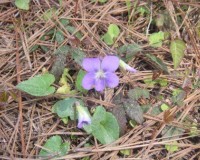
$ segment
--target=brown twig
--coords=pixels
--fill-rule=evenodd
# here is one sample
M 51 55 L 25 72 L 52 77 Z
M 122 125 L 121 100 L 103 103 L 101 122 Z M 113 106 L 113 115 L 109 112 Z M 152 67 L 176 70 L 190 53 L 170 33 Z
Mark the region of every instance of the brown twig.
M 22 152 L 25 158 L 26 153 L 25 148 L 26 150 L 25 145 L 24 135 L 23 126 L 23 113 L 22 111 L 23 107 L 22 102 L 21 91 L 18 91 L 18 105 L 19 109 L 20 123 L 20 132 L 21 138 Z M 16 50 L 17 48 L 16 55 L 16 65 L 17 77 L 17 81 L 19 84 L 21 80 L 20 76 L 20 73 L 21 69 L 20 64 L 19 49 L 18 42 L 19 30 L 18 32 L 17 24 L 15 29 L 16 31 L 15 37 L 16 39 Z

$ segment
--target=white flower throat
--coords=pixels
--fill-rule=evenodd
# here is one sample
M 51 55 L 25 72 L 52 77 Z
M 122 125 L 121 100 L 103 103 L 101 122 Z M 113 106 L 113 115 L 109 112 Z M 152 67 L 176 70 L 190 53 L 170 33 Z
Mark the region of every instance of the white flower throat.
M 95 78 L 98 79 L 105 78 L 106 76 L 104 71 L 100 69 L 99 71 L 95 73 Z

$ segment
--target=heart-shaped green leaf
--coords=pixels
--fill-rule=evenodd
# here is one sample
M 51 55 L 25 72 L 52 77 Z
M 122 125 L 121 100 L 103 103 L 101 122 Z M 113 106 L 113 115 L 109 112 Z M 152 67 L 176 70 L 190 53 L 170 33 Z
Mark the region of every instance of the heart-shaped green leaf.
M 15 0 L 15 5 L 20 9 L 25 10 L 29 10 L 29 6 L 30 0 Z
M 93 136 L 99 140 L 102 144 L 108 144 L 113 142 L 119 138 L 119 126 L 117 121 L 114 115 L 106 111 L 103 107 L 99 106 L 98 106 L 95 111 L 94 116 L 93 114 L 91 128 Z
M 49 138 L 46 142 L 43 147 L 44 149 L 41 150 L 39 154 L 39 155 L 43 157 L 47 157 L 51 156 L 52 157 L 57 157 L 66 155 L 70 147 L 70 143 L 68 142 L 63 143 L 61 137 L 59 136 L 53 136 Z
M 130 98 L 130 99 L 125 100 L 124 103 L 124 107 L 128 117 L 132 120 L 135 120 L 137 123 L 142 124 L 144 122 L 143 113 L 143 112 L 140 105 L 137 103 L 138 102 L 134 100 Z
M 55 103 L 52 109 L 53 114 L 54 113 L 57 113 L 60 118 L 66 118 L 70 117 L 73 121 L 74 119 L 74 115 L 75 115 L 73 106 L 74 104 L 77 100 L 76 98 L 67 98 L 63 100 L 61 100 Z
M 31 95 L 36 96 L 46 96 L 51 94 L 55 92 L 55 87 L 51 86 L 55 80 L 55 77 L 51 74 L 44 74 L 42 75 L 38 75 L 29 79 L 18 84 L 16 87 L 18 89 L 28 93 Z

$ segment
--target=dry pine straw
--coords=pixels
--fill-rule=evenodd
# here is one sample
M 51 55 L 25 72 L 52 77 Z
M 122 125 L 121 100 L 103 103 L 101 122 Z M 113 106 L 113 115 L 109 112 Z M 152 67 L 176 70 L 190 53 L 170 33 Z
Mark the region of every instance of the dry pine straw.
M 110 145 L 100 145 L 98 142 L 81 130 L 77 130 L 75 122 L 65 126 L 56 116 L 51 113 L 51 107 L 62 96 L 58 95 L 40 98 L 33 97 L 15 90 L 15 85 L 19 82 L 40 73 L 43 67 L 50 69 L 53 63 L 51 52 L 60 46 L 56 43 L 51 41 L 41 41 L 40 39 L 46 32 L 55 27 L 63 33 L 66 39 L 61 45 L 69 44 L 73 45 L 72 38 L 74 36 L 67 32 L 62 25 L 57 25 L 59 18 L 70 17 L 70 22 L 84 35 L 81 41 L 81 47 L 86 52 L 88 57 L 97 56 L 102 56 L 107 53 L 116 52 L 115 44 L 121 45 L 135 42 L 142 46 L 144 54 L 149 52 L 161 58 L 167 65 L 171 73 L 174 73 L 172 61 L 169 57 L 169 46 L 165 45 L 159 48 L 153 48 L 148 45 L 146 33 L 150 23 L 148 17 L 139 16 L 134 9 L 131 10 L 130 19 L 133 19 L 132 23 L 128 25 L 127 12 L 127 8 L 124 1 L 121 0 L 109 1 L 105 4 L 94 3 L 84 0 L 64 0 L 63 8 L 60 8 L 57 1 L 50 0 L 32 1 L 29 11 L 25 12 L 17 9 L 10 0 L 4 0 L 0 2 L 0 81 L 1 87 L 0 92 L 14 92 L 18 94 L 16 99 L 10 96 L 7 103 L 0 103 L 0 159 L 10 159 L 21 158 L 36 159 L 39 152 L 46 139 L 53 135 L 61 135 L 64 141 L 70 140 L 69 137 L 73 135 L 78 137 L 77 142 L 72 140 L 70 153 L 62 158 L 69 159 L 75 159 L 88 156 L 92 159 L 119 159 L 119 150 L 127 149 L 131 149 L 131 154 L 126 159 L 170 159 L 174 160 L 181 159 L 198 159 L 200 156 L 200 147 L 197 142 L 199 142 L 198 138 L 194 140 L 188 136 L 188 127 L 184 124 L 183 120 L 187 115 L 193 120 L 200 121 L 198 108 L 199 104 L 200 90 L 198 89 L 188 93 L 181 107 L 173 106 L 171 110 L 174 114 L 181 110 L 181 116 L 177 119 L 173 119 L 170 125 L 186 129 L 183 135 L 174 138 L 178 141 L 179 151 L 172 153 L 168 153 L 164 148 L 164 144 L 169 144 L 171 140 L 163 139 L 159 136 L 165 126 L 170 124 L 163 123 L 163 112 L 157 116 L 145 115 L 145 123 L 132 129 L 128 129 L 126 134 L 121 137 L 114 143 Z M 195 1 L 188 1 L 180 2 L 176 0 L 170 1 L 166 0 L 160 1 L 154 0 L 152 3 L 144 1 L 132 1 L 137 6 L 148 6 L 151 10 L 151 16 L 155 17 L 159 10 L 164 9 L 170 16 L 172 21 L 170 31 L 172 38 L 182 38 L 187 44 L 187 49 L 185 57 L 177 71 L 183 73 L 187 69 L 198 70 L 200 62 L 199 58 L 200 52 L 199 38 L 195 32 L 195 27 L 199 19 L 200 11 L 200 3 Z M 132 75 L 125 73 L 117 73 L 120 77 L 120 86 L 115 93 L 113 90 L 105 92 L 104 96 L 99 97 L 91 92 L 90 96 L 82 97 L 84 101 L 90 104 L 98 104 L 103 105 L 108 108 L 114 106 L 111 100 L 115 95 L 125 90 L 128 84 L 130 89 L 138 86 L 146 88 L 147 86 L 140 81 L 152 76 L 152 70 L 144 67 L 144 62 L 139 58 L 135 58 L 129 63 L 140 71 L 136 74 Z M 108 46 L 101 40 L 100 34 L 105 33 L 107 26 L 111 23 L 117 24 L 120 28 L 121 32 L 119 37 L 113 46 Z M 159 92 L 168 100 L 173 88 L 181 87 L 185 78 L 171 75 L 160 75 L 167 78 L 170 85 Z M 52 7 L 59 8 L 59 15 L 52 18 L 53 19 L 45 22 L 42 18 L 42 13 Z M 46 53 L 39 49 L 30 54 L 30 48 L 37 44 L 48 46 L 51 50 Z M 82 148 L 82 145 L 88 140 L 95 145 L 90 148 Z M 177 15 L 181 16 L 183 20 L 181 26 L 177 22 Z M 152 102 L 155 106 L 159 102 L 152 96 Z M 190 73 L 189 76 L 192 80 L 196 78 L 195 74 Z M 183 11 L 183 5 L 189 6 L 188 10 Z M 73 64 L 77 71 L 81 68 L 75 64 Z M 70 63 L 74 63 L 72 60 L 68 59 Z M 62 97 L 68 97 L 71 95 L 66 95 Z

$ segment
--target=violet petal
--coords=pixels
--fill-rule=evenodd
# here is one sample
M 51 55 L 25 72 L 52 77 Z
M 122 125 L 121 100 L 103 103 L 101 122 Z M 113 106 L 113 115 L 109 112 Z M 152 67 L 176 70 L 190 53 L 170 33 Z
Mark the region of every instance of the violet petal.
M 79 118 L 78 121 L 78 125 L 77 126 L 78 128 L 82 128 L 83 126 L 83 122 L 82 124 L 83 120 Z
M 122 60 L 120 60 L 119 63 L 120 67 L 122 67 L 122 69 L 129 71 L 133 73 L 136 73 L 138 71 L 136 69 L 130 66 Z
M 119 82 L 119 80 L 118 76 L 114 73 L 108 72 L 106 75 L 106 86 L 111 87 L 109 88 L 113 88 L 117 86 L 118 86 Z
M 134 73 L 136 73 L 138 71 L 132 67 L 128 65 L 126 69 L 131 72 Z
M 79 128 L 83 128 L 84 125 L 86 125 L 90 124 L 90 121 L 84 120 L 79 120 L 78 123 L 77 127 Z
M 84 58 L 82 64 L 83 68 L 88 72 L 94 72 L 100 69 L 100 63 L 101 63 L 99 58 Z
M 88 74 L 87 72 L 82 81 L 82 85 L 84 89 L 89 90 L 93 88 L 95 84 L 95 73 L 93 72 L 89 72 Z
M 103 91 L 105 87 L 105 79 L 97 79 L 95 82 L 95 90 L 98 91 Z
M 116 56 L 107 56 L 103 58 L 101 68 L 105 71 L 112 72 L 116 71 L 119 66 L 119 58 Z
M 91 124 L 91 120 L 89 112 L 88 113 L 84 107 L 82 107 L 78 102 L 76 107 L 78 114 L 78 126 L 76 127 L 81 128 L 85 125 L 90 124 Z

